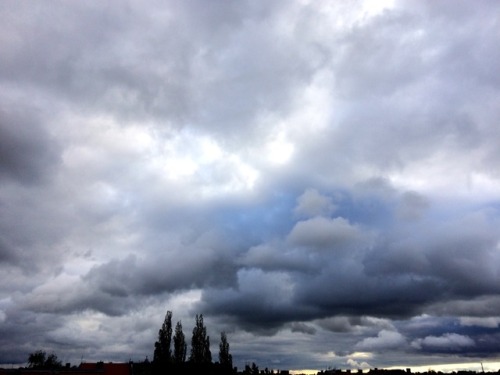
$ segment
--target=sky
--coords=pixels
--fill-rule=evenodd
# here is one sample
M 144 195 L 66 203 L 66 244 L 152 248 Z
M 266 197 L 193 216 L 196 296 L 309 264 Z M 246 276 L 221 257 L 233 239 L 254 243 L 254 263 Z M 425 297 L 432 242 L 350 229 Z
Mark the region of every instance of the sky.
M 319 1 L 187 0 L 34 1 L 3 0 L 0 7 L 0 364 L 21 364 L 38 348 L 57 355 L 62 362 L 152 360 L 154 344 L 167 310 L 173 311 L 173 324 L 180 320 L 189 344 L 196 314 L 203 314 L 216 361 L 221 331 L 226 332 L 236 367 L 254 362 L 262 369 L 374 368 L 432 366 L 455 363 L 491 364 L 500 359 L 500 43 L 500 3 L 492 0 Z

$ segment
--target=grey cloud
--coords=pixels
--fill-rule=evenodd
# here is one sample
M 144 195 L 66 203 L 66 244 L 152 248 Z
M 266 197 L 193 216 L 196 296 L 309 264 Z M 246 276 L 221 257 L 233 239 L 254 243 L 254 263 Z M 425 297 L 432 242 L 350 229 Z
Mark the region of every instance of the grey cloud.
M 410 220 L 416 220 L 420 219 L 425 212 L 429 207 L 430 203 L 426 197 L 414 192 L 405 192 L 401 198 L 401 202 L 398 208 L 397 215 L 403 219 Z
M 356 242 L 362 235 L 362 231 L 355 226 L 350 224 L 346 219 L 340 217 L 332 219 L 321 217 L 317 217 L 307 220 L 298 222 L 289 234 L 287 239 L 292 245 L 305 246 L 309 246 L 313 248 L 324 249 L 331 249 L 334 251 L 350 245 L 352 242 Z
M 180 249 L 174 253 L 156 256 L 152 259 L 139 259 L 135 256 L 130 256 L 122 260 L 114 260 L 94 268 L 84 277 L 86 281 L 108 295 L 118 297 L 126 297 L 136 295 L 144 295 L 159 294 L 200 287 L 218 286 L 222 287 L 233 284 L 235 279 L 235 268 L 229 260 L 221 257 L 211 249 Z
M 452 219 L 445 221 L 438 228 L 435 224 L 431 227 L 426 225 L 417 231 L 415 226 L 406 238 L 399 238 L 395 241 L 383 242 L 366 256 L 364 263 L 368 274 L 383 273 L 407 274 L 419 277 L 427 277 L 434 278 L 437 284 L 458 296 L 470 294 L 475 295 L 496 293 L 496 278 L 494 270 L 497 256 L 495 249 L 498 238 L 492 229 L 496 222 L 480 212 L 460 219 Z M 426 237 L 424 241 L 416 234 L 426 232 Z M 385 261 L 390 258 L 390 263 Z
M 286 288 L 273 286 L 271 281 L 265 289 L 267 294 L 271 293 L 269 298 L 265 297 L 261 288 L 246 281 L 243 286 L 239 280 L 237 289 L 206 292 L 203 297 L 205 309 L 213 313 L 218 312 L 226 314 L 246 324 L 252 330 L 258 320 L 266 326 L 278 328 L 285 323 L 302 319 L 315 319 L 343 314 L 384 316 L 388 317 L 399 316 L 407 316 L 415 313 L 425 304 L 436 300 L 441 294 L 436 290 L 432 281 L 423 279 L 418 281 L 406 277 L 370 278 L 356 271 L 356 265 L 343 265 L 325 267 L 317 273 L 297 274 L 293 272 L 281 273 L 253 271 L 245 276 L 258 274 L 261 280 L 274 280 L 279 275 L 291 285 Z M 349 325 L 327 324 L 325 328 L 336 330 L 350 330 Z M 257 297 L 256 292 L 262 293 Z
M 303 323 L 297 322 L 293 322 L 295 323 L 291 323 L 290 327 L 292 332 L 299 332 L 304 333 L 309 335 L 313 335 L 316 333 L 316 329 L 313 327 L 309 325 Z
M 183 318 L 202 311 L 214 327 L 228 329 L 238 338 L 231 344 L 240 367 L 250 358 L 259 364 L 275 350 L 277 358 L 267 366 L 346 366 L 364 363 L 354 350 L 372 350 L 369 365 L 401 364 L 402 354 L 412 365 L 455 354 L 495 356 L 498 346 L 498 219 L 499 134 L 497 4 L 492 1 L 468 2 L 398 1 L 374 16 L 364 12 L 381 4 L 350 3 L 210 2 L 170 0 L 166 2 L 44 3 L 1 2 L 0 79 L 2 105 L 0 116 L 0 268 L 3 282 L 0 289 L 0 358 L 23 362 L 27 352 L 46 346 L 70 361 L 79 360 L 83 351 L 89 360 L 123 360 L 126 351 L 149 355 L 166 306 Z M 281 165 L 267 159 L 274 139 L 282 140 L 292 153 Z M 122 338 L 125 343 L 116 352 L 108 348 Z
M 201 10 L 197 3 L 157 3 L 151 8 L 132 3 L 126 5 L 114 4 L 99 10 L 92 4 L 80 4 L 74 7 L 61 4 L 54 9 L 55 17 L 66 22 L 49 23 L 37 15 L 46 11 L 42 5 L 21 13 L 14 4 L 8 4 L 6 14 L 21 14 L 6 23 L 8 30 L 21 44 L 20 53 L 11 55 L 3 63 L 6 72 L 4 80 L 49 88 L 52 95 L 58 99 L 80 105 L 82 109 L 107 112 L 123 121 L 134 119 L 163 119 L 162 126 L 177 128 L 186 124 L 223 135 L 227 142 L 240 144 L 238 139 L 244 131 L 247 136 L 260 138 L 253 128 L 255 118 L 263 111 L 279 111 L 288 107 L 290 93 L 297 84 L 303 81 L 302 75 L 311 69 L 308 57 L 295 52 L 296 37 L 273 32 L 269 27 L 279 15 L 271 10 L 278 4 L 263 7 L 254 16 L 245 13 L 255 7 L 244 3 L 223 8 L 214 3 Z M 71 38 L 88 24 L 93 24 L 92 32 L 78 33 L 77 42 Z M 51 53 L 42 53 L 40 45 Z M 295 58 L 295 64 L 289 64 L 290 58 Z M 239 93 L 245 93 L 245 97 L 240 99 Z
M 495 328 L 499 327 L 500 323 L 500 318 L 498 317 L 463 317 L 461 318 L 460 319 L 460 324 L 464 326 L 473 326 L 491 328 Z
M 394 349 L 401 349 L 406 343 L 405 337 L 398 332 L 386 330 L 381 330 L 376 337 L 368 337 L 359 342 L 355 347 L 356 349 L 364 351 L 380 351 Z
M 389 320 L 371 317 L 369 316 L 358 316 L 354 315 L 352 316 L 335 316 L 326 318 L 316 321 L 317 324 L 326 330 L 333 332 L 358 332 L 363 330 L 375 328 L 379 330 L 394 330 L 394 327 Z
M 304 272 L 312 272 L 316 269 L 318 260 L 313 255 L 305 253 L 295 248 L 288 248 L 286 243 L 274 243 L 256 246 L 249 249 L 241 258 L 240 262 L 244 267 L 258 268 L 267 271 L 278 270 Z
M 333 267 L 322 272 L 318 277 L 302 282 L 297 290 L 297 303 L 315 306 L 323 315 L 343 314 L 366 315 L 364 314 L 386 317 L 408 316 L 417 313 L 425 303 L 435 301 L 442 292 L 431 279 L 414 279 L 405 276 L 401 277 L 374 278 L 355 272 L 355 266 L 348 268 L 339 264 L 338 268 Z
M 108 293 L 105 291 L 97 290 L 75 280 L 56 279 L 54 281 L 35 288 L 30 292 L 19 298 L 18 303 L 22 308 L 35 313 L 63 315 L 77 312 L 90 310 L 100 312 L 112 316 L 118 316 L 123 314 L 132 308 L 135 304 L 132 298 L 127 296 Z
M 15 248 L 5 240 L 4 239 L 0 237 L 0 264 L 5 263 L 16 263 L 18 259 L 18 257 L 16 253 Z
M 462 298 L 456 298 L 445 301 L 439 301 L 430 306 L 429 312 L 436 314 L 443 315 L 474 316 L 478 317 L 495 316 L 497 310 L 500 306 L 500 297 L 496 295 L 482 295 L 474 297 L 470 297 L 466 299 Z
M 287 273 L 277 271 L 271 272 L 264 272 L 258 269 L 243 269 L 238 272 L 238 282 L 236 288 L 226 289 L 206 289 L 203 294 L 200 308 L 210 314 L 220 314 L 234 319 L 243 327 L 251 331 L 275 333 L 284 323 L 311 317 L 311 310 L 306 306 L 294 305 L 293 296 L 293 281 Z
M 454 5 L 452 10 L 449 4 L 436 7 L 430 2 L 413 2 L 406 7 L 401 6 L 385 16 L 373 18 L 373 23 L 356 28 L 348 42 L 349 47 L 340 61 L 345 64 L 343 77 L 347 77 L 348 86 L 357 95 L 380 93 L 385 94 L 388 88 L 400 90 L 406 86 L 416 84 L 417 80 L 426 75 L 437 80 L 442 79 L 447 86 L 464 92 L 467 88 L 467 83 L 476 80 L 485 85 L 484 75 L 495 71 L 490 68 L 491 62 L 495 60 L 494 56 L 478 61 L 476 56 L 481 56 L 484 50 L 496 37 L 484 39 L 480 36 L 490 34 L 495 23 L 486 22 L 479 26 L 474 24 L 471 17 L 465 16 L 472 14 L 479 17 L 485 17 L 494 5 L 490 2 L 479 8 L 465 2 Z M 367 60 L 352 58 L 361 55 L 362 48 L 370 50 L 362 52 L 364 56 L 371 56 Z M 458 54 L 465 58 L 457 59 Z M 443 15 L 453 15 L 448 18 Z M 465 49 L 470 53 L 464 54 Z M 379 74 L 373 75 L 374 70 Z M 360 84 L 367 81 L 365 85 Z
M 315 189 L 307 189 L 302 195 L 297 198 L 297 205 L 294 210 L 294 213 L 299 216 L 311 217 L 318 216 L 329 216 L 334 212 L 335 208 L 332 198 L 325 196 L 321 194 Z
M 4 108 L 0 109 L 0 175 L 4 178 L 10 178 L 25 183 L 32 184 L 42 180 L 46 180 L 53 171 L 59 160 L 58 151 L 60 147 L 44 128 L 42 124 L 46 119 L 41 119 L 37 117 L 41 115 L 36 113 L 36 109 L 28 108 Z M 13 107 L 17 106 L 20 103 L 9 103 Z
M 438 337 L 434 336 L 428 336 L 422 339 L 419 339 L 412 342 L 411 345 L 418 349 L 428 349 L 449 352 L 460 350 L 465 347 L 470 347 L 475 345 L 474 341 L 469 337 L 453 333 L 447 333 L 443 335 Z
M 450 156 L 460 158 L 466 149 L 477 153 L 479 144 L 482 152 L 490 153 L 495 142 L 487 134 L 494 129 L 492 119 L 483 117 L 478 97 L 469 95 L 468 83 L 477 76 L 477 64 L 465 65 L 460 77 L 453 77 L 453 83 L 435 70 L 439 67 L 446 70 L 455 64 L 461 64 L 463 60 L 446 54 L 440 56 L 437 62 L 421 63 L 427 49 L 431 55 L 456 40 L 461 40 L 462 25 L 446 24 L 447 18 L 428 18 L 418 13 L 402 10 L 400 15 L 392 13 L 374 20 L 372 24 L 360 24 L 354 33 L 342 40 L 344 54 L 340 60 L 345 62 L 345 69 L 339 74 L 337 91 L 341 97 L 347 94 L 351 101 L 349 109 L 343 108 L 343 113 L 336 116 L 335 127 L 331 127 L 321 140 L 302 150 L 303 154 L 297 159 L 308 161 L 302 166 L 305 170 L 312 159 L 318 171 L 325 175 L 342 176 L 342 181 L 356 179 L 361 164 L 374 172 L 397 171 L 420 160 L 424 160 L 446 149 Z M 470 48 L 476 50 L 482 35 L 492 33 L 492 23 L 487 23 L 479 30 L 470 30 Z M 488 174 L 494 173 L 487 164 L 480 162 L 467 167 L 471 169 L 479 169 Z M 324 157 L 333 149 L 340 151 L 334 163 Z M 473 87 L 488 96 L 489 87 L 484 83 Z M 422 12 L 428 12 L 434 16 L 434 8 L 426 4 Z M 441 19 L 430 27 L 426 21 Z M 403 23 L 406 37 L 400 39 Z M 441 27 L 449 28 L 449 33 L 442 33 Z M 361 133 L 367 135 L 361 139 L 356 135 Z M 480 64 L 491 60 L 487 57 Z M 469 159 L 463 162 L 468 164 L 473 161 Z M 345 160 L 341 155 L 350 155 Z M 449 87 L 457 85 L 456 90 Z M 363 72 L 370 73 L 368 78 Z M 372 53 L 366 53 L 368 47 Z
M 275 311 L 283 308 L 280 303 L 278 307 L 260 306 L 258 317 L 277 327 L 284 323 L 302 318 L 316 319 L 346 314 L 354 316 L 366 315 L 407 318 L 425 311 L 431 304 L 435 312 L 440 305 L 444 306 L 462 296 L 494 293 L 497 284 L 492 272 L 494 267 L 496 237 L 491 218 L 480 212 L 457 220 L 442 221 L 439 228 L 431 221 L 409 227 L 404 223 L 391 231 L 393 237 L 389 237 L 383 232 L 368 236 L 370 242 L 358 240 L 366 236 L 358 227 L 342 218 L 331 219 L 319 217 L 297 223 L 286 237 L 291 249 L 286 249 L 278 242 L 251 247 L 241 259 L 242 265 L 256 267 L 263 276 L 271 277 L 273 271 L 280 270 L 283 276 L 289 278 L 292 286 L 290 297 L 296 310 L 283 315 L 282 320 L 276 320 Z M 227 295 L 226 300 L 214 293 L 207 294 L 204 298 L 206 306 L 215 305 L 215 311 L 223 311 L 225 306 L 227 314 L 246 322 L 253 319 L 240 309 L 234 310 L 229 306 L 252 300 L 252 293 L 237 288 Z M 390 194 L 384 194 L 385 203 L 394 209 L 397 215 L 401 195 L 389 189 Z M 353 329 L 347 321 L 335 320 L 331 324 L 322 323 L 326 329 L 348 331 Z M 334 251 L 346 245 L 336 240 L 346 233 L 345 240 L 351 247 L 351 251 Z M 331 246 L 334 257 L 326 256 L 331 253 L 311 251 L 317 248 L 317 242 L 324 248 Z M 477 274 L 492 275 L 475 281 L 470 278 Z M 310 226 L 300 232 L 305 239 L 298 235 L 300 226 L 306 223 Z M 472 264 L 472 259 L 481 259 L 482 256 L 487 260 Z M 470 267 L 478 267 L 473 273 Z M 291 303 L 285 300 L 284 307 Z M 304 266 L 299 266 L 301 258 Z
M 53 317 L 49 314 L 38 314 L 13 307 L 4 310 L 5 315 L 0 326 L 0 332 L 1 336 L 9 340 L 0 340 L 0 350 L 2 350 L 2 359 L 7 360 L 15 360 L 15 363 L 26 363 L 26 354 L 35 350 L 46 343 L 46 337 L 52 331 L 57 329 L 62 326 L 62 321 Z
M 355 323 L 354 323 L 352 318 L 347 316 L 337 316 L 323 319 L 318 321 L 318 325 L 325 329 L 329 331 L 336 332 L 353 332 L 354 328 Z

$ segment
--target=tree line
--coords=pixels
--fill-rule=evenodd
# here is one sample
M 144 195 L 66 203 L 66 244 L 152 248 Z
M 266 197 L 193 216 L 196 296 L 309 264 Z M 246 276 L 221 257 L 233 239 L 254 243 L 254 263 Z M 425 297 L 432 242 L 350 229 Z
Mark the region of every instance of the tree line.
M 61 362 L 54 353 L 48 355 L 44 350 L 38 350 L 28 355 L 28 367 L 34 369 L 52 369 L 50 370 L 62 368 L 62 364 Z
M 195 325 L 192 331 L 190 351 L 189 357 L 187 357 L 187 347 L 186 338 L 183 332 L 182 322 L 178 321 L 175 326 L 175 331 L 173 330 L 172 319 L 172 311 L 167 311 L 162 325 L 158 333 L 158 339 L 154 345 L 154 353 L 152 367 L 151 369 L 153 374 L 173 373 L 189 373 L 196 372 L 205 373 L 230 374 L 235 372 L 232 361 L 232 356 L 230 353 L 230 346 L 225 332 L 220 333 L 218 362 L 213 363 L 210 345 L 210 337 L 207 333 L 202 314 L 196 315 L 195 321 Z
M 174 329 L 172 322 L 172 311 L 167 311 L 162 325 L 158 332 L 158 338 L 154 345 L 154 353 L 152 361 L 147 360 L 133 364 L 133 375 L 164 375 L 169 374 L 176 375 L 196 373 L 210 375 L 232 375 L 237 373 L 237 368 L 233 366 L 232 356 L 230 352 L 230 346 L 225 331 L 220 332 L 218 361 L 213 362 L 210 346 L 210 337 L 207 332 L 202 314 L 196 315 L 194 327 L 192 331 L 189 357 L 186 339 L 181 321 L 177 322 Z M 28 360 L 28 367 L 32 369 L 56 370 L 63 368 L 62 364 L 55 354 L 48 354 L 41 350 L 29 354 Z M 243 374 L 248 375 L 259 375 L 259 369 L 256 363 L 246 364 Z M 274 374 L 266 369 L 264 374 Z

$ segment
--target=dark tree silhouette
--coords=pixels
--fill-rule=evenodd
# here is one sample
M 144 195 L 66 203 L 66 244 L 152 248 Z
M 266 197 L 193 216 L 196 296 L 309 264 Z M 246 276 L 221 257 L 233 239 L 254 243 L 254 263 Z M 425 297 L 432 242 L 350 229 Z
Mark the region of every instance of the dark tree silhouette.
M 31 368 L 41 368 L 44 366 L 46 358 L 46 354 L 43 350 L 39 350 L 30 354 L 29 353 L 28 362 L 28 367 Z
M 46 353 L 47 352 L 40 350 L 30 353 L 28 359 L 28 367 L 35 369 L 56 369 L 62 367 L 62 363 L 58 359 L 55 354 L 50 354 L 48 357 Z
M 174 338 L 173 337 L 174 344 L 174 353 L 173 357 L 174 363 L 179 364 L 184 363 L 186 359 L 187 349 L 187 345 L 185 341 L 185 334 L 184 336 L 181 320 L 176 324 Z
M 195 327 L 193 329 L 191 344 L 191 349 L 190 362 L 196 365 L 210 364 L 212 360 L 210 349 L 210 341 L 209 336 L 207 336 L 206 328 L 203 321 L 203 314 L 196 315 Z
M 210 347 L 210 338 L 207 334 L 204 347 L 204 352 L 203 350 L 204 356 L 204 363 L 212 364 L 212 357 Z
M 259 369 L 255 362 L 252 362 L 251 370 L 251 374 L 254 375 L 258 375 L 259 373 Z
M 221 337 L 219 347 L 219 362 L 222 368 L 226 370 L 232 370 L 232 356 L 229 352 L 230 347 L 228 341 L 227 342 L 227 337 L 225 332 L 221 332 Z
M 58 360 L 57 356 L 54 354 L 50 354 L 47 358 L 45 362 L 45 367 L 49 369 L 54 369 L 63 367 L 62 366 L 62 362 Z
M 155 344 L 154 357 L 153 361 L 154 361 L 156 365 L 164 366 L 171 362 L 172 356 L 171 350 L 172 330 L 172 311 L 167 311 L 162 327 L 159 331 L 158 336 L 158 340 Z

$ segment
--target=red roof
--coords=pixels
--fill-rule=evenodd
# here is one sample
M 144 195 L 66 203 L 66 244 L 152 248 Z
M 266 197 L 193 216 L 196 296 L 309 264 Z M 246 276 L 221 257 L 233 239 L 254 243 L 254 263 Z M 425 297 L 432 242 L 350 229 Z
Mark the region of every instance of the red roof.
M 131 364 L 127 363 L 104 363 L 101 362 L 97 363 L 84 363 L 80 364 L 79 369 L 87 371 L 95 371 L 103 374 L 104 375 L 131 375 Z

